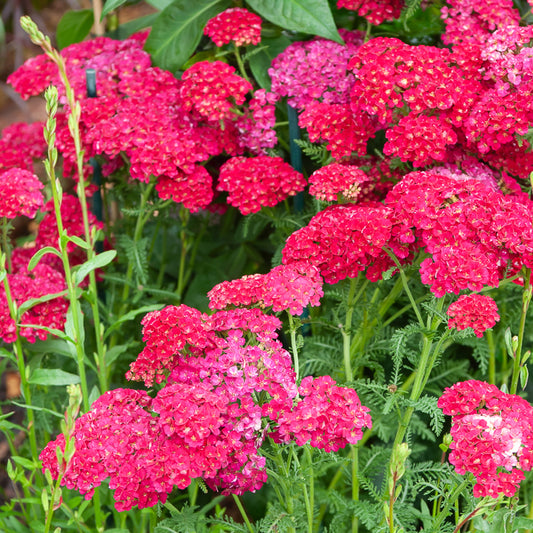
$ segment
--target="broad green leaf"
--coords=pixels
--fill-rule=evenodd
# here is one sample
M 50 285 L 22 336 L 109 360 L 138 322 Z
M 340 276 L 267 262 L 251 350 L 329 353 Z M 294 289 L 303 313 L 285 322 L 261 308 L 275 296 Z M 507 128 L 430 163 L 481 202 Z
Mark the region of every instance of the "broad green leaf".
M 75 277 L 77 286 L 79 285 L 88 274 L 95 269 L 102 268 L 107 265 L 115 258 L 117 253 L 116 250 L 110 250 L 97 255 L 90 260 L 81 265 L 76 272 Z
M 264 49 L 250 57 L 249 64 L 251 70 L 255 78 L 261 87 L 270 91 L 271 81 L 268 71 L 274 58 L 286 49 L 292 42 L 285 36 L 281 36 L 279 37 L 270 39 L 266 38 L 261 41 L 261 45 L 266 47 Z
M 343 45 L 343 41 L 338 32 L 327 0 L 247 0 L 247 4 L 260 14 L 263 17 L 273 23 L 286 29 L 301 32 L 318 35 L 337 42 Z
M 37 265 L 43 256 L 47 254 L 52 254 L 57 256 L 60 258 L 62 257 L 60 252 L 55 248 L 50 246 L 46 246 L 34 254 L 30 260 L 28 264 L 28 271 L 33 270 Z
M 115 10 L 127 2 L 127 0 L 106 0 L 102 11 L 101 20 L 109 13 L 114 10 Z
M 53 386 L 67 386 L 65 385 L 80 383 L 80 378 L 78 375 L 67 372 L 60 369 L 44 369 L 38 368 L 34 370 L 29 379 L 29 383 L 37 385 Z
M 160 11 L 162 11 L 172 3 L 172 0 L 146 0 L 147 3 L 153 7 Z
M 56 36 L 58 47 L 62 49 L 72 44 L 80 42 L 88 35 L 94 22 L 94 18 L 92 9 L 82 9 L 84 10 L 72 11 L 67 11 L 60 20 L 57 27 Z
M 27 300 L 22 304 L 18 307 L 17 312 L 18 318 L 20 319 L 24 312 L 37 305 L 41 303 L 49 301 L 66 295 L 67 291 L 65 290 L 60 292 L 46 295 L 41 297 Z
M 67 312 L 65 323 L 65 332 L 67 336 L 73 339 L 75 343 L 78 342 L 83 346 L 85 339 L 85 333 L 83 317 L 79 300 L 76 300 L 71 303 Z M 77 311 L 77 315 L 79 318 L 79 332 L 77 331 L 77 327 L 75 323 L 74 305 Z
M 141 17 L 120 25 L 117 30 L 116 38 L 119 40 L 123 40 L 129 37 L 136 32 L 148 27 L 152 25 L 159 15 L 158 13 L 153 13 L 148 15 Z
M 230 0 L 197 0 L 193 2 L 186 0 L 176 0 L 162 11 L 160 15 L 155 21 L 145 46 L 145 50 L 150 53 L 155 65 L 175 73 L 184 64 L 196 48 L 202 36 L 204 27 L 208 20 L 231 5 Z

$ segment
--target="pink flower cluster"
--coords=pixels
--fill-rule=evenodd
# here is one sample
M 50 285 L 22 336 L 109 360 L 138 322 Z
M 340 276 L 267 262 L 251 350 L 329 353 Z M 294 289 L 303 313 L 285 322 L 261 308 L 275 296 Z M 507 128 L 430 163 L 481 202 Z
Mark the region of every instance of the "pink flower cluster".
M 349 32 L 345 30 L 339 31 L 346 42 L 345 46 L 323 38 L 316 38 L 310 41 L 298 41 L 290 45 L 272 61 L 271 67 L 268 71 L 272 81 L 272 92 L 279 97 L 287 96 L 289 105 L 301 110 L 311 103 L 318 101 L 329 104 L 348 104 L 350 92 L 354 82 L 354 77 L 347 69 L 349 59 L 363 43 L 363 34 L 359 32 Z
M 533 466 L 533 408 L 527 401 L 518 396 L 501 392 L 496 386 L 480 381 L 471 380 L 458 383 L 445 390 L 438 403 L 444 414 L 452 416 L 451 434 L 453 439 L 449 459 L 460 475 L 470 471 L 475 477 L 474 497 L 490 496 L 494 498 L 501 494 L 513 496 L 524 477 L 523 471 L 530 471 Z
M 358 395 L 354 390 L 346 387 L 338 387 L 333 379 L 328 376 L 316 378 L 310 376 L 303 379 L 298 390 L 301 399 L 292 407 L 292 399 L 284 398 L 275 398 L 263 406 L 263 413 L 277 423 L 277 428 L 270 434 L 276 442 L 289 442 L 293 439 L 300 446 L 310 442 L 311 446 L 323 449 L 327 452 L 337 451 L 349 444 L 355 444 L 363 437 L 363 427 L 372 428 L 372 423 L 368 408 L 361 405 Z
M 12 219 L 20 215 L 24 215 L 30 218 L 34 218 L 38 209 L 43 205 L 43 196 L 41 191 L 44 187 L 43 183 L 31 171 L 20 168 L 11 168 L 8 170 L 0 171 L 0 216 Z
M 220 47 L 231 42 L 237 46 L 241 46 L 250 44 L 255 45 L 259 44 L 261 37 L 261 29 L 262 19 L 257 15 L 243 8 L 229 8 L 214 17 L 208 21 L 204 29 L 204 34 L 208 36 L 212 39 L 216 46 Z
M 12 168 L 18 168 L 30 171 L 33 171 L 33 160 L 42 157 L 46 149 L 46 145 L 43 135 L 43 122 L 36 122 L 31 124 L 23 123 L 14 123 L 2 130 L 2 136 L 0 139 L 0 171 Z
M 286 310 L 293 315 L 301 315 L 305 306 L 320 306 L 320 299 L 323 295 L 322 280 L 317 268 L 304 262 L 277 266 L 266 274 L 258 274 L 246 276 L 236 280 L 221 282 L 208 292 L 209 304 L 210 309 L 221 309 L 231 306 L 247 306 L 258 305 L 262 308 L 271 307 L 274 312 Z
M 295 195 L 306 187 L 306 181 L 302 174 L 294 169 L 280 157 L 258 156 L 253 158 L 239 157 L 233 157 L 221 166 L 217 190 L 229 192 L 227 202 L 236 207 L 244 215 L 257 212 L 264 206 L 274 206 L 288 197 Z
M 337 387 L 331 378 L 305 378 L 299 390 L 304 399 L 292 407 L 298 393 L 290 356 L 276 336 L 282 322 L 255 309 L 241 309 L 217 312 L 210 316 L 181 304 L 150 313 L 143 319 L 145 348 L 130 368 L 126 377 L 144 381 L 147 386 L 167 380 L 153 399 L 144 391 L 121 389 L 107 392 L 94 403 L 90 411 L 77 419 L 74 434 L 77 448 L 69 464 L 58 464 L 56 447 L 65 448 L 63 435 L 48 444 L 41 454 L 44 470 L 49 469 L 54 478 L 63 473 L 62 483 L 81 492 L 88 500 L 96 487 L 109 476 L 109 487 L 115 490 L 116 508 L 120 511 L 151 506 L 160 501 L 164 502 L 174 486 L 185 489 L 194 478 L 202 477 L 213 490 L 236 494 L 259 489 L 267 479 L 266 459 L 259 454 L 267 428 L 263 420 L 264 411 L 273 412 L 257 402 L 259 392 L 275 407 L 277 424 L 270 423 L 271 429 L 284 443 L 294 439 L 301 444 L 311 439 L 311 445 L 328 450 L 336 450 L 361 438 L 363 428 L 371 425 L 368 409 L 362 406 L 354 390 Z M 314 417 L 314 428 L 307 422 L 310 412 Z
M 472 327 L 477 337 L 481 338 L 486 330 L 492 328 L 500 318 L 496 302 L 491 298 L 487 296 L 475 294 L 460 296 L 458 300 L 450 305 L 446 313 L 450 318 L 447 325 L 450 329 L 454 328 L 458 330 L 463 330 Z

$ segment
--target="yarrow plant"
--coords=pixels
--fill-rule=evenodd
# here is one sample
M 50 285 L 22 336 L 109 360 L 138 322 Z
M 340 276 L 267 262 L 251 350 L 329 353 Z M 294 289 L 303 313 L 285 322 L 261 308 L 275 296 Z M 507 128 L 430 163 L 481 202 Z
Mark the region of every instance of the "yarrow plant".
M 177 2 L 111 32 L 120 1 L 91 14 L 108 25 L 109 35 L 83 36 L 90 11 L 70 12 L 57 29 L 58 50 L 27 16 L 20 23 L 41 52 L 8 76 L 8 83 L 25 99 L 45 93 L 46 121 L 11 124 L 0 133 L 0 331 L 3 371 L 20 379 L 20 391 L 7 386 L 13 406 L 1 420 L 10 485 L 0 506 L 0 531 L 165 531 L 291 533 L 329 531 L 385 533 L 533 530 L 531 491 L 533 442 L 529 378 L 533 252 L 531 54 L 533 17 L 526 1 L 493 0 L 480 6 L 469 1 L 312 1 L 312 7 L 288 0 L 272 3 L 249 0 L 245 7 L 235 2 Z

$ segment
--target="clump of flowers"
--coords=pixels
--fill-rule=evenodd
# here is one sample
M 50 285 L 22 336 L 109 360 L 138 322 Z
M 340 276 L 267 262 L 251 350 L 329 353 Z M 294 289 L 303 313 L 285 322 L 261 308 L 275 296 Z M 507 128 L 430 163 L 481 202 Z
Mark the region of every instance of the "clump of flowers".
M 405 5 L 404 0 L 388 0 L 384 1 L 368 0 L 337 0 L 337 8 L 346 8 L 350 10 L 357 11 L 358 15 L 367 19 L 371 24 L 378 25 L 386 21 L 395 19 L 399 17 L 402 9 Z
M 261 40 L 261 27 L 262 21 L 261 17 L 243 8 L 229 8 L 214 17 L 208 21 L 204 29 L 204 34 L 208 36 L 212 39 L 216 46 L 220 47 L 231 42 L 238 46 L 249 45 L 247 44 L 257 45 Z
M 452 424 L 451 433 L 453 440 L 450 446 L 451 451 L 449 459 L 460 475 L 470 471 L 475 477 L 474 497 L 490 496 L 496 498 L 500 494 L 507 496 L 513 496 L 524 477 L 523 471 L 530 471 L 533 466 L 533 408 L 527 401 L 516 395 L 503 393 L 496 386 L 480 381 L 470 380 L 458 383 L 445 390 L 438 403 L 444 414 L 452 416 Z
M 220 61 L 201 61 L 193 65 L 184 72 L 180 89 L 180 96 L 185 110 L 193 110 L 201 116 L 206 118 L 210 121 L 216 121 L 227 117 L 233 105 L 242 104 L 245 100 L 246 94 L 252 90 L 251 84 L 246 80 L 235 74 L 235 68 Z
M 43 204 L 43 196 L 41 191 L 44 187 L 43 183 L 30 171 L 19 168 L 11 168 L 0 173 L 0 216 L 12 219 L 20 215 L 24 215 L 30 218 L 34 217 L 37 211 Z
M 298 193 L 306 187 L 306 181 L 302 174 L 294 169 L 280 157 L 258 156 L 253 158 L 239 157 L 233 157 L 221 166 L 217 190 L 229 192 L 227 203 L 238 208 L 243 215 L 257 212 L 264 206 L 272 207 L 285 199 Z
M 46 144 L 43 135 L 43 122 L 36 122 L 31 124 L 23 123 L 14 123 L 2 130 L 2 135 L 0 139 L 0 171 L 12 168 L 18 168 L 30 171 L 33 169 L 33 160 L 42 157 L 46 148 Z
M 349 59 L 362 44 L 364 35 L 360 32 L 349 32 L 341 30 L 341 34 L 347 44 L 342 45 L 324 38 L 317 38 L 310 41 L 292 43 L 280 54 L 273 60 L 269 72 L 272 82 L 272 92 L 278 97 L 287 96 L 290 105 L 300 110 L 304 109 L 309 104 L 316 101 L 332 104 L 344 104 L 349 102 L 349 95 L 354 82 L 354 77 L 347 69 Z
M 368 183 L 372 179 L 365 172 L 355 165 L 345 165 L 334 163 L 320 168 L 309 177 L 309 193 L 321 200 L 328 201 L 336 201 L 339 194 L 348 200 L 355 203 Z
M 496 302 L 491 298 L 487 296 L 476 294 L 460 296 L 458 300 L 450 305 L 446 313 L 450 318 L 447 325 L 451 329 L 463 330 L 472 327 L 477 337 L 481 338 L 486 330 L 492 328 L 500 318 Z
M 311 446 L 325 450 L 326 452 L 337 451 L 349 444 L 356 444 L 363 436 L 362 428 L 372 428 L 372 423 L 368 408 L 361 405 L 358 395 L 353 389 L 337 386 L 335 381 L 329 376 L 315 378 L 308 376 L 303 379 L 299 388 L 299 399 L 292 409 L 287 409 L 286 399 L 274 399 L 263 406 L 263 413 L 270 417 L 276 423 L 275 430 L 270 434 L 276 442 L 289 442 L 293 440 L 300 446 L 310 442 Z
M 301 315 L 305 306 L 320 306 L 320 299 L 323 295 L 322 280 L 317 268 L 304 262 L 277 266 L 266 274 L 258 274 L 245 276 L 237 280 L 225 281 L 215 286 L 208 292 L 209 304 L 210 309 L 222 309 L 232 305 L 237 306 L 245 306 L 258 305 L 262 308 L 270 307 L 276 312 L 286 310 L 294 315 Z

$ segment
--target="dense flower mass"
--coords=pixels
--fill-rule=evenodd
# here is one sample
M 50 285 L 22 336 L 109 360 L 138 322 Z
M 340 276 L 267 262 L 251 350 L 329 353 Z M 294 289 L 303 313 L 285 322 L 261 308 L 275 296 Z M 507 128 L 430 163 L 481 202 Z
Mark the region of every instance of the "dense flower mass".
M 18 168 L 30 171 L 33 169 L 33 160 L 42 157 L 46 148 L 46 144 L 43 135 L 43 122 L 36 122 L 31 124 L 23 123 L 14 123 L 2 130 L 2 135 L 0 139 L 0 171 L 12 168 Z
M 184 72 L 180 89 L 180 95 L 185 109 L 194 111 L 211 121 L 216 121 L 227 117 L 233 105 L 243 103 L 248 92 L 252 90 L 251 84 L 246 80 L 235 74 L 235 68 L 220 61 L 201 61 L 193 65 Z
M 378 25 L 386 21 L 395 19 L 399 17 L 404 6 L 404 0 L 382 0 L 378 1 L 374 0 L 337 0 L 337 8 L 346 8 L 352 10 L 357 11 L 358 15 L 367 19 L 371 24 Z
M 215 286 L 208 294 L 211 309 L 222 309 L 231 305 L 240 306 L 258 305 L 263 308 L 270 307 L 276 312 L 286 310 L 295 315 L 302 315 L 303 309 L 309 305 L 316 306 L 320 305 L 320 299 L 323 295 L 322 280 L 317 268 L 304 262 L 287 265 L 281 265 L 274 268 L 267 274 L 258 274 L 246 276 L 237 280 L 225 281 Z
M 348 444 L 356 444 L 363 436 L 362 428 L 372 428 L 372 423 L 368 408 L 361 405 L 358 395 L 353 389 L 337 386 L 335 381 L 329 376 L 315 378 L 308 376 L 302 380 L 299 390 L 300 399 L 292 409 L 287 407 L 287 402 L 292 406 L 292 401 L 285 398 L 272 400 L 263 406 L 263 413 L 270 417 L 276 424 L 275 429 L 271 434 L 276 442 L 289 442 L 293 439 L 300 447 L 310 441 L 311 446 L 323 449 L 327 452 L 336 451 Z
M 262 21 L 261 17 L 243 8 L 229 8 L 214 17 L 208 21 L 204 29 L 204 34 L 210 37 L 217 46 L 220 47 L 231 42 L 237 46 L 241 46 L 250 44 L 257 45 L 261 39 L 261 27 Z
M 500 318 L 496 303 L 491 297 L 476 294 L 460 296 L 458 300 L 448 307 L 447 314 L 450 318 L 448 325 L 450 329 L 455 328 L 458 330 L 463 330 L 470 327 L 474 330 L 476 336 L 481 338 L 486 330 L 492 328 Z
M 495 498 L 500 494 L 511 496 L 515 494 L 519 484 L 524 478 L 524 471 L 530 471 L 533 466 L 533 408 L 527 401 L 518 396 L 501 392 L 496 386 L 475 380 L 457 383 L 446 390 L 437 403 L 444 413 L 452 416 L 452 425 L 451 434 L 453 439 L 449 459 L 460 475 L 470 471 L 475 477 L 474 497 L 491 496 Z
M 322 200 L 329 201 L 335 201 L 340 193 L 345 198 L 355 203 L 361 194 L 364 185 L 372 179 L 364 173 L 358 166 L 352 165 L 343 165 L 334 163 L 323 167 L 314 172 L 309 178 L 310 185 L 309 190 L 310 194 Z
M 43 183 L 30 171 L 19 168 L 11 168 L 0 173 L 0 216 L 12 219 L 18 216 L 24 215 L 32 219 L 36 214 L 37 210 L 43 205 L 43 196 L 41 191 L 44 187 Z
M 317 38 L 306 42 L 299 41 L 291 44 L 273 60 L 269 73 L 272 80 L 272 92 L 279 97 L 287 96 L 289 105 L 301 110 L 311 103 L 317 101 L 332 104 L 336 103 L 343 104 L 348 103 L 350 92 L 354 82 L 354 76 L 347 69 L 349 59 L 363 42 L 363 35 L 359 32 L 340 31 L 346 44 L 342 45 L 323 38 Z
M 63 275 L 56 270 L 45 264 L 38 264 L 32 271 L 28 271 L 26 266 L 22 266 L 12 273 L 7 275 L 11 296 L 17 307 L 29 300 L 66 291 L 66 283 Z M 40 326 L 61 330 L 64 326 L 68 304 L 64 297 L 57 297 L 34 306 L 23 313 L 20 322 L 19 335 L 34 343 L 37 338 L 44 340 L 48 334 L 44 329 L 32 328 L 31 325 Z M 0 337 L 6 342 L 15 342 L 17 338 L 15 321 L 11 318 L 4 285 L 0 284 Z
M 257 213 L 263 206 L 274 206 L 288 197 L 297 194 L 306 186 L 306 181 L 302 174 L 294 169 L 280 157 L 258 156 L 253 158 L 235 157 L 223 164 L 221 168 L 217 190 L 229 192 L 227 203 L 238 208 L 242 214 Z

